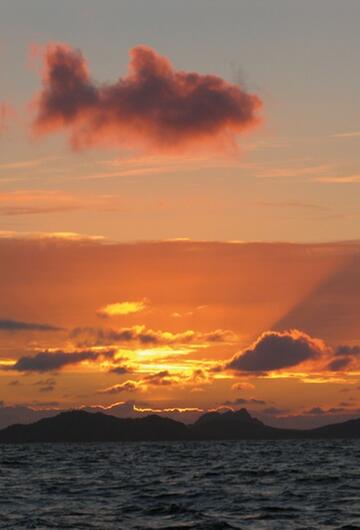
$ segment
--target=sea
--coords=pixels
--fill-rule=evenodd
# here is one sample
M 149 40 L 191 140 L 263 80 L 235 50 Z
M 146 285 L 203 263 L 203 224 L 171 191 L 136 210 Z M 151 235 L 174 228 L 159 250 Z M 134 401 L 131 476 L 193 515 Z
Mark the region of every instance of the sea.
M 0 445 L 0 529 L 6 529 L 195 529 L 199 530 L 242 529 L 360 529 L 360 440 L 283 440 L 279 441 L 258 441 L 66 444 Z

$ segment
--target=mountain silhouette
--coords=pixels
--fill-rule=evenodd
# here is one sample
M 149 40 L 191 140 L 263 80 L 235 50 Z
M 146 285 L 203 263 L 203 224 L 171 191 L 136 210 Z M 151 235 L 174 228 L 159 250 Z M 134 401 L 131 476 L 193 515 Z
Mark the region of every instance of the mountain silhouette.
M 0 431 L 0 442 L 20 443 L 33 442 L 100 442 L 111 441 L 176 440 L 185 439 L 188 434 L 188 429 L 184 424 L 170 419 L 155 415 L 151 415 L 137 419 L 122 419 L 101 413 L 92 413 L 79 410 L 63 412 L 56 416 L 43 419 L 28 425 L 12 425 Z
M 275 428 L 265 425 L 259 420 L 251 416 L 245 408 L 235 411 L 230 410 L 222 413 L 218 412 L 213 412 L 207 413 L 200 417 L 194 424 L 189 427 L 193 437 L 199 439 L 212 439 L 216 440 L 231 439 L 261 439 L 285 437 L 286 432 L 289 438 L 292 431 Z
M 282 429 L 269 426 L 252 417 L 245 408 L 235 411 L 205 413 L 193 424 L 188 426 L 180 422 L 156 415 L 151 415 L 141 418 L 132 418 L 124 419 L 101 413 L 92 413 L 81 410 L 63 412 L 56 416 L 42 419 L 34 423 L 26 425 L 12 425 L 0 431 L 0 443 L 61 442 L 101 442 L 146 441 L 223 440 L 238 439 L 309 439 L 322 438 L 326 439 L 341 438 L 360 438 L 360 419 L 356 419 L 308 430 Z

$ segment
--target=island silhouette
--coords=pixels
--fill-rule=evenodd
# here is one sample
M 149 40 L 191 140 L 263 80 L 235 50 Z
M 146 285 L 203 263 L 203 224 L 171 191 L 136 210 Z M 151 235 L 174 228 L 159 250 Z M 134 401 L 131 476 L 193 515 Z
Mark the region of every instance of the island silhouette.
M 116 442 L 139 441 L 169 441 L 236 440 L 309 439 L 360 438 L 360 419 L 356 419 L 306 430 L 294 429 L 285 429 L 272 427 L 251 416 L 245 408 L 234 411 L 230 410 L 225 412 L 210 412 L 203 415 L 194 423 L 190 425 L 157 415 L 151 415 L 141 418 L 119 418 L 99 412 L 93 413 L 81 410 L 74 410 L 63 412 L 53 417 L 42 419 L 34 423 L 26 425 L 20 424 L 11 425 L 0 431 L 0 443 L 70 442 Z

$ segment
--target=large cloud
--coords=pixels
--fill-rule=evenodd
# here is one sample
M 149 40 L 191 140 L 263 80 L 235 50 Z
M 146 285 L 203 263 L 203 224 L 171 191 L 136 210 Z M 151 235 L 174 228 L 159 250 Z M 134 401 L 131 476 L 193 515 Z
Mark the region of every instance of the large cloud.
M 291 331 L 277 332 L 270 331 L 262 334 L 251 346 L 237 354 L 227 363 L 226 367 L 241 372 L 268 372 L 298 365 L 305 361 L 318 358 L 324 353 L 330 351 L 320 339 L 313 338 L 305 333 L 298 330 L 289 330 Z
M 137 46 L 130 51 L 129 73 L 113 84 L 96 84 L 91 80 L 85 59 L 80 52 L 64 44 L 53 43 L 46 46 L 44 56 L 43 87 L 35 103 L 37 114 L 33 127 L 36 134 L 46 134 L 52 131 L 65 129 L 69 132 L 71 144 L 76 148 L 89 147 L 98 144 L 141 146 L 157 150 L 174 150 L 217 143 L 221 147 L 233 143 L 237 134 L 259 122 L 256 114 L 261 104 L 258 97 L 216 76 L 174 70 L 168 59 L 159 55 L 152 49 L 146 46 Z
M 13 365 L 6 365 L 3 369 L 11 370 L 21 372 L 39 372 L 39 373 L 55 371 L 61 369 L 66 366 L 80 363 L 84 361 L 95 361 L 101 357 L 112 357 L 114 354 L 113 350 L 101 351 L 87 350 L 70 352 L 60 351 L 42 351 L 33 356 L 23 356 Z

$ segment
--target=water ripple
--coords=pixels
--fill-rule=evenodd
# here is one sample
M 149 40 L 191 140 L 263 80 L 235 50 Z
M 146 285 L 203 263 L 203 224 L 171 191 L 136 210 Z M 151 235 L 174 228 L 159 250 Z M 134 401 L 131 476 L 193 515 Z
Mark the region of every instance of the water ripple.
M 360 529 L 360 440 L 269 441 L 91 444 L 60 444 L 6 445 L 0 446 L 0 528 L 15 530 L 20 529 L 194 529 L 198 530 L 243 529 L 303 530 L 318 529 Z

